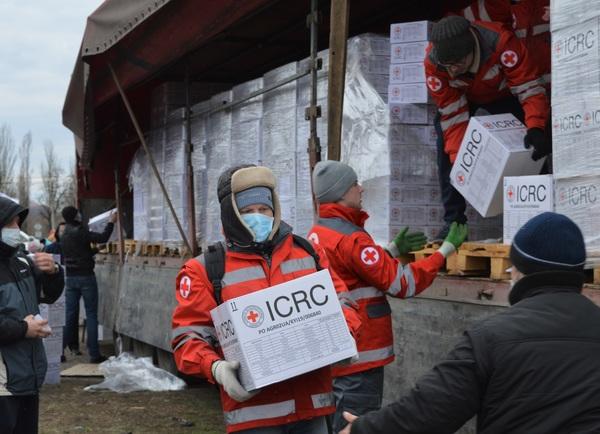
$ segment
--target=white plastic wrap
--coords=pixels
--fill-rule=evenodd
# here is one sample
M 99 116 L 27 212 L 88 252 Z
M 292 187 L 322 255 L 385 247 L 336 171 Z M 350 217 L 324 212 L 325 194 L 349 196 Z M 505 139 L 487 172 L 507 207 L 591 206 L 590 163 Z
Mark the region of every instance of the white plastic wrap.
M 597 0 L 552 0 L 550 3 L 550 20 L 551 30 L 553 31 L 577 24 L 587 20 L 600 14 L 600 2 Z
M 296 137 L 296 120 L 297 82 L 291 82 L 265 94 L 263 101 L 263 108 L 264 112 L 262 126 L 262 164 L 268 167 L 273 171 L 278 183 L 278 192 L 281 205 L 281 218 L 293 227 L 295 223 L 296 207 L 296 163 L 295 159 Z M 298 62 L 292 62 L 267 73 L 264 77 L 264 85 L 268 86 L 296 74 L 298 70 Z
M 600 16 L 596 17 L 580 24 L 570 25 L 552 33 L 552 71 L 552 105 L 558 105 L 570 102 L 583 96 L 587 98 L 600 97 L 600 52 L 598 48 L 600 43 Z M 596 9 L 596 16 L 600 14 L 600 9 Z
M 90 231 L 102 233 L 105 228 L 107 224 L 112 213 L 116 212 L 116 208 L 114 208 L 89 219 L 88 224 L 88 228 Z M 114 228 L 107 242 L 115 241 L 118 240 L 118 222 L 114 224 Z
M 555 196 L 556 212 L 566 215 L 574 221 L 580 228 L 584 236 L 588 253 L 588 261 L 597 265 L 600 264 L 600 175 L 595 175 L 591 176 L 581 176 L 555 179 Z
M 89 391 L 95 391 L 107 389 L 119 393 L 128 393 L 138 391 L 172 391 L 183 390 L 185 387 L 185 382 L 174 375 L 153 365 L 151 357 L 146 357 L 136 358 L 125 352 L 116 357 L 114 355 L 98 366 L 105 378 L 101 383 L 85 387 L 84 390 Z
M 600 98 L 588 99 L 578 98 L 569 103 L 553 106 L 553 120 L 552 124 L 553 144 L 553 172 L 556 177 L 565 177 L 598 173 L 600 166 Z

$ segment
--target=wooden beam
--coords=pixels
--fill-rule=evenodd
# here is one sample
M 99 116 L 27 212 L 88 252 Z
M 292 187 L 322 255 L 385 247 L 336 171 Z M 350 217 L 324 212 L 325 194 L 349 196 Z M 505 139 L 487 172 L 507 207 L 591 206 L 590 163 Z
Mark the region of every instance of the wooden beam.
M 346 45 L 348 34 L 349 10 L 348 0 L 331 0 L 329 55 L 328 107 L 328 159 L 339 161 L 341 156 L 341 133 L 343 114 L 343 109 L 346 63 Z

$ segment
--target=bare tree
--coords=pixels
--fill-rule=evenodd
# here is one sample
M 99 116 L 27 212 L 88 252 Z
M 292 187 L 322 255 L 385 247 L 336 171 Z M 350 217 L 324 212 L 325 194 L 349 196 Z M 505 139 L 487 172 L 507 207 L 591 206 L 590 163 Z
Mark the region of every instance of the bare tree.
M 30 166 L 32 135 L 30 131 L 23 137 L 20 152 L 20 164 L 19 173 L 17 181 L 17 190 L 19 203 L 24 206 L 28 206 L 30 199 L 31 179 Z
M 14 197 L 16 194 L 16 190 L 13 175 L 16 158 L 14 147 L 14 142 L 10 128 L 8 124 L 5 123 L 0 126 L 0 192 L 1 192 Z
M 55 153 L 53 143 L 47 139 L 44 143 L 45 159 L 42 163 L 41 167 L 42 185 L 42 191 L 40 197 L 41 204 L 47 205 L 48 209 L 46 217 L 51 227 L 55 228 L 60 206 L 62 202 L 61 175 L 63 174 L 63 170 Z
M 68 205 L 75 206 L 77 198 L 77 187 L 76 166 L 72 159 L 68 166 L 67 172 L 68 174 L 64 178 L 61 185 L 61 208 Z

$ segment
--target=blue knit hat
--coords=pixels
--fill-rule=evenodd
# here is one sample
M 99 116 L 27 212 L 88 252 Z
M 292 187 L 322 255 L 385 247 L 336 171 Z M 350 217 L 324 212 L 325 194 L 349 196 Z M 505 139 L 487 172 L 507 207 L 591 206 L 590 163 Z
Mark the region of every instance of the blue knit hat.
M 525 275 L 543 271 L 582 271 L 586 260 L 586 255 L 584 239 L 581 231 L 577 225 L 566 216 L 551 212 L 545 212 L 529 220 L 514 236 L 510 252 L 510 258 L 516 269 Z

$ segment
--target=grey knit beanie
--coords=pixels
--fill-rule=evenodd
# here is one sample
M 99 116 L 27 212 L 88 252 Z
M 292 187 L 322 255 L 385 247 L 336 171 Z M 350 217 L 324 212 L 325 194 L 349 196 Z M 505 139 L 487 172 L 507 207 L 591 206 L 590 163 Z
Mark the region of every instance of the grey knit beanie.
M 318 162 L 313 172 L 313 187 L 316 199 L 321 203 L 338 202 L 344 195 L 357 181 L 357 175 L 353 168 L 346 164 L 337 161 L 330 160 Z
M 447 63 L 459 61 L 472 52 L 475 44 L 474 37 L 470 30 L 471 25 L 467 19 L 459 16 L 448 16 L 435 23 L 432 27 L 430 39 L 433 45 L 433 54 L 435 59 L 441 63 Z

